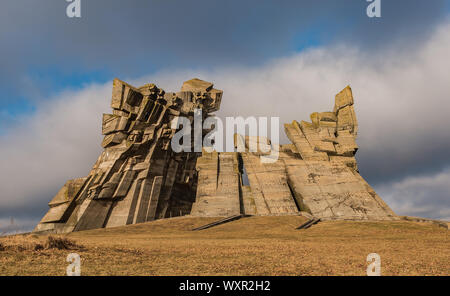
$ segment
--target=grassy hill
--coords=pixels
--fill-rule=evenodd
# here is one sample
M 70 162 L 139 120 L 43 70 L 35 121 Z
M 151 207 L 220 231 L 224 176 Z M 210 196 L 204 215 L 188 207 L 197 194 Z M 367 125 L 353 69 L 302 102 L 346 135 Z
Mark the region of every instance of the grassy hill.
M 81 275 L 290 275 L 294 276 L 315 275 L 366 275 L 366 258 L 369 253 L 378 253 L 381 257 L 381 275 L 450 275 L 450 247 L 448 230 L 433 224 L 404 221 L 390 222 L 352 222 L 348 221 L 322 222 L 305 230 L 294 230 L 307 219 L 298 216 L 250 217 L 200 231 L 190 231 L 195 227 L 217 220 L 217 218 L 202 218 L 182 217 L 114 228 L 77 232 L 48 241 L 48 236 L 28 235 L 0 238 L 0 275 L 64 275 L 67 266 L 66 257 L 72 251 L 81 255 Z

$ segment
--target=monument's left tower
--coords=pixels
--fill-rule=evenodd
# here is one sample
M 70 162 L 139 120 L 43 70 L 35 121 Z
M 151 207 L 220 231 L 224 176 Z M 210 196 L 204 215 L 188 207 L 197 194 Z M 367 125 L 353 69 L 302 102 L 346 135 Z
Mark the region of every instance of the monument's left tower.
M 202 120 L 211 113 L 219 109 L 223 92 L 213 88 L 213 84 L 197 79 L 186 81 L 178 93 L 167 93 L 152 83 L 136 88 L 116 78 L 113 82 L 111 106 L 113 110 L 112 114 L 103 114 L 102 132 L 104 136 L 102 143 L 103 151 L 87 177 L 69 180 L 49 203 L 50 209 L 35 228 L 35 232 L 63 233 L 83 230 L 132 224 L 162 218 L 189 214 L 196 195 L 197 175 L 195 168 L 198 153 L 174 153 L 170 147 L 171 140 L 177 130 L 170 124 L 180 116 L 193 120 L 195 109 L 202 109 Z

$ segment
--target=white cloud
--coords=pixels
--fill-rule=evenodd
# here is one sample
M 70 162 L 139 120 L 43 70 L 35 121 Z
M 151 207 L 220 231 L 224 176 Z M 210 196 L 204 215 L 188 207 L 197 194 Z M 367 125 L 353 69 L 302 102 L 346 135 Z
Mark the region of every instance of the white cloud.
M 376 188 L 377 192 L 383 197 L 385 201 L 393 207 L 399 215 L 405 215 L 427 217 L 433 217 L 439 219 L 450 221 L 450 170 L 447 170 L 434 174 L 422 176 L 408 177 L 398 182 L 383 184 Z
M 0 172 L 1 191 L 0 208 L 11 208 L 24 206 L 28 203 L 33 203 L 35 198 L 42 198 L 42 194 L 48 194 L 48 202 L 56 192 L 57 188 L 62 186 L 67 179 L 86 175 L 101 151 L 100 143 L 101 139 L 101 114 L 108 111 L 110 89 L 109 85 L 92 85 L 80 91 L 64 92 L 40 105 L 35 114 L 20 119 L 21 124 L 15 127 L 0 138 L 0 161 L 2 165 Z
M 177 91 L 184 80 L 197 77 L 214 82 L 216 87 L 224 90 L 224 97 L 219 115 L 224 116 L 281 116 L 281 123 L 293 120 L 307 120 L 311 111 L 332 111 L 335 94 L 348 84 L 352 86 L 356 102 L 355 106 L 360 125 L 359 142 L 361 161 L 375 166 L 384 162 L 386 170 L 398 170 L 404 178 L 410 171 L 402 171 L 403 167 L 417 167 L 421 160 L 428 162 L 450 147 L 449 127 L 450 121 L 449 79 L 450 75 L 450 25 L 446 22 L 436 30 L 426 43 L 418 45 L 414 48 L 391 50 L 382 54 L 369 55 L 349 45 L 337 47 L 312 49 L 253 68 L 228 67 L 211 70 L 181 70 L 159 73 L 142 78 L 128 81 L 136 85 L 152 82 L 169 91 Z M 86 175 L 100 151 L 101 113 L 109 112 L 110 87 L 109 83 L 105 85 L 94 85 L 79 91 L 63 93 L 39 106 L 35 114 L 23 119 L 21 125 L 15 127 L 5 136 L 0 136 L 1 190 L 0 208 L 18 208 L 39 198 L 39 202 L 48 202 L 66 179 Z M 432 207 L 425 212 L 437 217 L 448 214 L 448 205 L 440 206 L 441 197 L 436 199 L 433 194 L 433 186 L 424 186 L 430 194 L 414 195 L 414 191 L 408 191 L 410 198 L 395 195 L 402 191 L 394 184 L 390 187 L 380 187 L 396 211 L 415 213 L 416 198 L 427 202 L 422 205 Z M 434 156 L 430 151 L 439 151 Z M 388 172 L 380 171 L 380 176 Z

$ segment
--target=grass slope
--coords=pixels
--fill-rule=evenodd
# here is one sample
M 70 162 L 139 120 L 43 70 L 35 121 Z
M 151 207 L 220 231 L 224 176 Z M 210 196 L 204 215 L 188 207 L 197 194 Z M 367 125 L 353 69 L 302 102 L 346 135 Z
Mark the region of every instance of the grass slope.
M 218 220 L 215 218 L 199 218 L 181 217 L 122 227 L 79 232 L 63 236 L 74 242 L 66 248 L 46 248 L 48 237 L 34 235 L 0 238 L 0 275 L 64 275 L 67 266 L 66 257 L 71 251 L 81 255 L 81 275 L 290 275 L 294 276 L 317 275 L 366 275 L 366 258 L 369 253 L 378 253 L 381 257 L 382 275 L 450 275 L 450 249 L 448 230 L 432 224 L 403 221 L 395 222 L 352 222 L 348 221 L 322 222 L 305 230 L 294 230 L 306 219 L 298 216 L 279 217 L 250 217 L 200 231 L 190 231 L 195 227 Z

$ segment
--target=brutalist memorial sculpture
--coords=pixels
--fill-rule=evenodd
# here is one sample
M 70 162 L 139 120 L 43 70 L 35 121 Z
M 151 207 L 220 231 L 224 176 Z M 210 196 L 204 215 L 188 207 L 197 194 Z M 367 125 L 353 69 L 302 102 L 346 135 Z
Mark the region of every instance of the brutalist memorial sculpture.
M 113 113 L 103 115 L 103 151 L 87 177 L 69 180 L 49 203 L 50 209 L 35 228 L 35 232 L 63 233 L 90 229 L 119 226 L 184 215 L 222 217 L 242 214 L 249 215 L 296 215 L 306 213 L 322 220 L 346 219 L 351 220 L 394 220 L 399 219 L 359 174 L 355 157 L 358 148 L 355 141 L 358 126 L 353 106 L 353 96 L 349 86 L 336 95 L 333 112 L 311 113 L 311 122 L 297 121 L 285 125 L 285 131 L 292 144 L 280 145 L 278 161 L 262 163 L 261 158 L 266 152 L 247 152 L 251 145 L 270 146 L 270 140 L 264 138 L 235 135 L 235 145 L 239 143 L 248 149 L 243 152 L 217 152 L 204 149 L 200 152 L 174 152 L 171 148 L 171 141 L 177 130 L 170 122 L 182 116 L 192 121 L 195 109 L 202 109 L 201 120 L 219 109 L 223 92 L 214 88 L 212 83 L 196 79 L 185 81 L 179 93 L 167 93 L 152 83 L 136 88 L 115 78 L 113 85 L 111 105 Z M 202 138 L 209 131 L 203 129 Z

